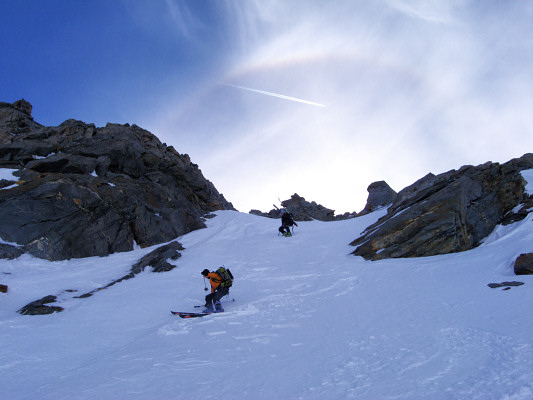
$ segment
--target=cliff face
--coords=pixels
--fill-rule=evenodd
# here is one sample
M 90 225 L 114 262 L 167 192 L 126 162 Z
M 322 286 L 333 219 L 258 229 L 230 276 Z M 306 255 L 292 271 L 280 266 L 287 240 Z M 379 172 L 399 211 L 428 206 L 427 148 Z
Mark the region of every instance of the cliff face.
M 428 256 L 468 250 L 480 244 L 481 240 L 490 234 L 497 224 L 511 222 L 524 218 L 533 206 L 533 198 L 524 192 L 525 182 L 519 171 L 533 168 L 533 154 L 528 154 L 503 164 L 489 162 L 478 166 L 467 166 L 438 175 L 429 174 L 397 194 L 386 215 L 369 228 L 358 238 L 350 244 L 356 247 L 353 254 L 372 260 L 390 258 Z
M 132 250 L 135 243 L 143 247 L 170 241 L 178 236 L 205 226 L 203 216 L 211 211 L 234 208 L 203 175 L 197 165 L 192 163 L 188 155 L 179 154 L 173 147 L 164 145 L 151 133 L 137 126 L 109 124 L 102 128 L 71 119 L 56 127 L 45 127 L 33 121 L 30 104 L 21 100 L 12 104 L 0 103 L 0 168 L 14 168 L 17 179 L 0 181 L 0 239 L 18 244 L 22 250 L 38 257 L 54 260 L 93 256 L 103 256 L 115 252 Z

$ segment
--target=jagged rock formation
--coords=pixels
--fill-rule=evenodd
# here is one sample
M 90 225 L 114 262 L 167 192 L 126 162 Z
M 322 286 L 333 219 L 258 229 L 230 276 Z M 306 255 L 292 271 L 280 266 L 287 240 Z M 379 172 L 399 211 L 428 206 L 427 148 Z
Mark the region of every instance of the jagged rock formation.
M 366 204 L 364 208 L 358 215 L 364 215 L 372 212 L 382 207 L 392 204 L 396 198 L 397 194 L 385 181 L 379 181 L 373 183 L 368 186 L 367 190 L 369 193 Z
M 490 162 L 479 166 L 467 166 L 438 175 L 429 174 L 412 185 L 399 192 L 393 204 L 389 207 L 387 215 L 368 228 L 362 235 L 350 244 L 356 247 L 354 254 L 372 260 L 390 258 L 427 256 L 468 250 L 478 245 L 501 221 L 522 219 L 530 211 L 526 206 L 515 212 L 514 207 L 531 201 L 530 197 L 524 193 L 525 182 L 519 171 L 533 168 L 533 154 L 527 154 L 520 158 L 512 160 L 502 165 Z
M 34 121 L 31 115 L 32 109 L 31 104 L 23 99 L 21 99 L 12 104 L 0 102 L 0 144 L 8 143 L 14 136 L 20 133 L 27 133 L 36 129 L 42 128 L 42 126 Z
M 355 217 L 357 213 L 347 213 L 341 216 L 334 216 L 334 210 L 327 208 L 313 201 L 309 202 L 297 194 L 293 194 L 290 199 L 281 202 L 282 207 L 292 214 L 296 221 L 310 221 L 314 220 L 325 221 L 332 221 L 342 219 L 346 219 Z M 270 218 L 280 218 L 280 208 L 275 208 L 266 213 L 264 213 L 258 210 L 251 210 L 250 214 L 262 216 Z
M 3 240 L 21 245 L 22 250 L 38 257 L 54 260 L 93 256 L 103 256 L 116 252 L 133 250 L 134 243 L 144 247 L 166 242 L 193 230 L 205 227 L 203 216 L 209 212 L 222 209 L 234 209 L 209 181 L 205 179 L 197 165 L 192 163 L 188 155 L 179 154 L 173 147 L 164 145 L 151 133 L 137 126 L 110 124 L 102 128 L 76 120 L 68 120 L 57 127 L 45 127 L 33 121 L 30 104 L 21 100 L 12 104 L 0 103 L 0 168 L 15 168 L 18 181 L 1 182 L 4 189 L 0 190 L 0 236 Z
M 321 221 L 330 221 L 335 220 L 334 215 L 334 210 L 325 207 L 313 201 L 309 202 L 302 197 L 295 193 L 290 199 L 282 201 L 281 204 L 289 213 L 291 213 L 296 221 L 310 221 L 314 219 Z

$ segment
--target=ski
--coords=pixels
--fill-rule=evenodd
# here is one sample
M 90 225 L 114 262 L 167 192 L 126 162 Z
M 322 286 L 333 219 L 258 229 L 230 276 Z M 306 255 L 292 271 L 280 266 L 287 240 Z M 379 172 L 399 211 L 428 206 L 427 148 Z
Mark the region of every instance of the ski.
M 202 317 L 212 314 L 210 313 L 206 313 L 186 312 L 182 312 L 172 311 L 170 312 L 174 315 L 177 315 L 182 318 L 193 318 Z

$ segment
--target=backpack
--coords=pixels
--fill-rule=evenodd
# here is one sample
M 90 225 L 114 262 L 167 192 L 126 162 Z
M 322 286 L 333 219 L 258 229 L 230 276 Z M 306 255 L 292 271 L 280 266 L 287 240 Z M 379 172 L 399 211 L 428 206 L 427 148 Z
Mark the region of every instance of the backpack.
M 226 267 L 220 267 L 214 272 L 216 273 L 221 277 L 222 281 L 220 284 L 221 287 L 226 287 L 228 288 L 232 286 L 233 280 L 234 278 L 230 270 L 225 268 Z

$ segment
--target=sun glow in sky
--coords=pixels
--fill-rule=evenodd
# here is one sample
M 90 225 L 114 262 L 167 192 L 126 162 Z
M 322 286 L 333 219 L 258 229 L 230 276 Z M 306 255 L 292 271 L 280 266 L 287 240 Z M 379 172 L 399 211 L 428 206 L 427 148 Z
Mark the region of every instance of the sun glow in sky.
M 265 211 L 295 193 L 341 213 L 363 209 L 369 183 L 384 179 L 396 192 L 430 172 L 437 174 L 469 164 L 507 161 L 533 150 L 533 3 L 525 1 L 421 0 L 302 0 L 234 1 L 198 0 L 75 2 L 65 1 L 9 0 L 0 3 L 1 26 L 0 101 L 11 102 L 23 98 L 32 103 L 34 120 L 54 127 L 70 117 L 101 126 L 108 122 L 137 124 L 158 136 L 162 141 L 187 154 L 235 207 L 244 213 L 253 208 Z

